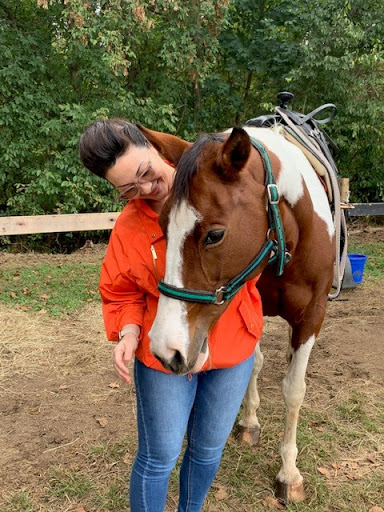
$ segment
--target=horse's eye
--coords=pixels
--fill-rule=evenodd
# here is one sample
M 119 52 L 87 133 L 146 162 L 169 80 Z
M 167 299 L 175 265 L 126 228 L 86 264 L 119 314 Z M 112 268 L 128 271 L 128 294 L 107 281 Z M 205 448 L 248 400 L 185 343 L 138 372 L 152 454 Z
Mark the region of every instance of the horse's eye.
M 208 232 L 203 243 L 204 246 L 217 244 L 217 243 L 221 241 L 225 233 L 225 230 L 219 229 L 215 230 L 212 230 Z

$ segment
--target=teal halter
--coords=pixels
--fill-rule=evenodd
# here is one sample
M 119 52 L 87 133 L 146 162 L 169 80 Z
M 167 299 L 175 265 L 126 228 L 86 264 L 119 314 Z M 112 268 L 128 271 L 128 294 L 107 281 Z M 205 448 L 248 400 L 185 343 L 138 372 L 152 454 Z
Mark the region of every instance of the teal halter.
M 265 172 L 265 184 L 267 191 L 268 202 L 267 207 L 269 229 L 267 235 L 267 240 L 260 251 L 244 270 L 214 292 L 181 288 L 168 284 L 161 280 L 158 286 L 160 293 L 169 297 L 183 301 L 190 302 L 221 305 L 226 301 L 232 298 L 246 282 L 248 277 L 265 259 L 273 251 L 274 255 L 270 258 L 268 264 L 277 262 L 277 268 L 276 275 L 279 276 L 283 275 L 284 265 L 290 260 L 291 256 L 286 250 L 284 231 L 278 206 L 279 200 L 279 193 L 273 176 L 271 163 L 267 152 L 264 146 L 258 141 L 251 137 L 251 142 L 254 148 L 259 152 Z M 276 235 L 276 239 L 269 239 L 269 233 L 273 231 Z

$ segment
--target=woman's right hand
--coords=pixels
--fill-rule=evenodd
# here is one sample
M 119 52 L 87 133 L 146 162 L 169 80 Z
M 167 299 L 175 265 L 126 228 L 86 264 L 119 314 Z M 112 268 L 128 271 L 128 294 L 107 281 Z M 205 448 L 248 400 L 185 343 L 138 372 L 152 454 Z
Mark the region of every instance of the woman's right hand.
M 127 367 L 127 363 L 132 360 L 138 345 L 138 337 L 134 333 L 130 332 L 123 336 L 119 342 L 114 349 L 113 353 L 113 357 L 114 367 L 117 374 L 123 382 L 127 384 L 131 384 L 131 378 Z

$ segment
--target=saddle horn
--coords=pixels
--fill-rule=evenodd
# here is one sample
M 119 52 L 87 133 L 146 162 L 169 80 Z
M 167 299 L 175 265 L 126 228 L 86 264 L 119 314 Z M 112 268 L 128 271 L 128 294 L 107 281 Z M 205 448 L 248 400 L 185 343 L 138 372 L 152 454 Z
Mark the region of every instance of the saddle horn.
M 280 108 L 288 109 L 287 108 L 287 104 L 291 101 L 292 101 L 294 97 L 293 93 L 285 91 L 278 93 L 277 98 L 280 103 Z

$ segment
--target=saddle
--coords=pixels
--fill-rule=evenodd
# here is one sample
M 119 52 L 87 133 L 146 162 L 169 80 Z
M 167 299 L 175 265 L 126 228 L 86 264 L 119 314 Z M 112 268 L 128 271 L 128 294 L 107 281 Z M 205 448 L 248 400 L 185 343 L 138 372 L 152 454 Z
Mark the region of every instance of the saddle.
M 287 105 L 293 98 L 293 94 L 289 92 L 280 92 L 277 97 L 281 105 L 275 108 L 275 114 L 264 115 L 250 119 L 244 124 L 248 126 L 263 127 L 271 128 L 280 133 L 289 141 L 299 147 L 308 159 L 323 184 L 327 194 L 333 216 L 336 238 L 336 248 L 334 272 L 333 289 L 329 295 L 329 299 L 334 299 L 339 295 L 344 274 L 347 255 L 347 230 L 344 212 L 340 204 L 340 195 L 338 179 L 338 171 L 333 156 L 337 155 L 338 149 L 332 139 L 319 127 L 335 118 L 337 111 L 336 105 L 328 103 L 318 107 L 308 114 L 299 113 L 288 109 Z M 316 120 L 315 116 L 326 109 L 330 111 L 329 117 Z

